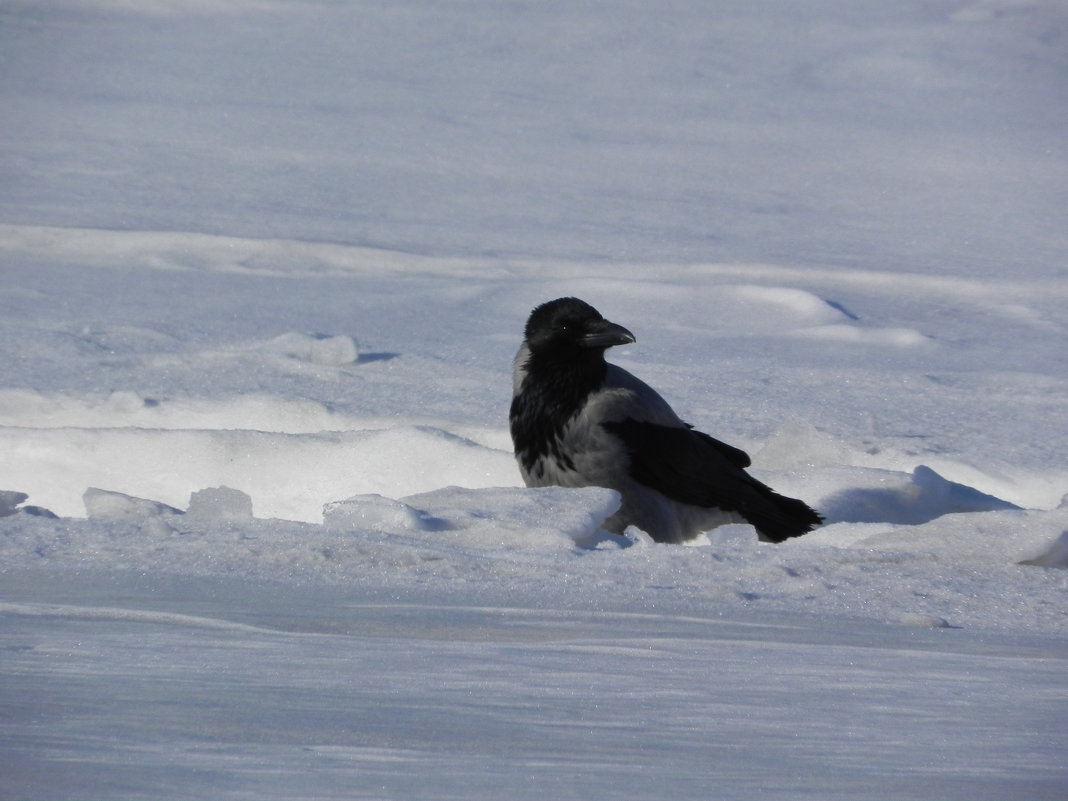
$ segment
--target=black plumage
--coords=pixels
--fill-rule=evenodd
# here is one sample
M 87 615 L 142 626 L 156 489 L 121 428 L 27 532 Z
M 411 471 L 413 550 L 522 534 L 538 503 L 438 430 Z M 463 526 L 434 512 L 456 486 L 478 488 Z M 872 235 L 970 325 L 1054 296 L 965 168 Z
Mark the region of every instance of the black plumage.
M 576 298 L 560 298 L 535 308 L 527 321 L 524 341 L 515 359 L 510 428 L 518 464 L 527 486 L 601 486 L 619 490 L 623 506 L 605 525 L 611 531 L 621 532 L 633 524 L 660 542 L 681 542 L 727 522 L 748 522 L 756 528 L 762 540 L 777 542 L 806 533 L 822 522 L 821 516 L 801 501 L 780 495 L 745 472 L 751 461 L 746 453 L 686 425 L 657 392 L 628 372 L 604 360 L 607 348 L 636 341 L 626 328 L 604 319 L 592 306 Z

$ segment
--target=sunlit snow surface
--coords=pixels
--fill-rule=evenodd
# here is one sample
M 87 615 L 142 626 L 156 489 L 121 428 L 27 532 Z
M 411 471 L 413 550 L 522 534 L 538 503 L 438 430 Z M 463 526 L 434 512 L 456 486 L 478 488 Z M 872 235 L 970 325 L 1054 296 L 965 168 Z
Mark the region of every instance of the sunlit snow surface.
M 1068 790 L 1068 461 L 1066 149 L 1068 16 L 1057 2 L 392 3 L 0 0 L 0 177 L 0 798 L 562 798 L 1058 798 Z M 600 531 L 618 501 L 609 490 L 521 489 L 506 428 L 511 361 L 530 307 L 563 294 L 579 295 L 638 336 L 609 357 L 657 387 L 688 422 L 751 452 L 760 479 L 821 509 L 828 525 L 782 546 L 759 545 L 749 526 L 722 527 L 685 548 Z

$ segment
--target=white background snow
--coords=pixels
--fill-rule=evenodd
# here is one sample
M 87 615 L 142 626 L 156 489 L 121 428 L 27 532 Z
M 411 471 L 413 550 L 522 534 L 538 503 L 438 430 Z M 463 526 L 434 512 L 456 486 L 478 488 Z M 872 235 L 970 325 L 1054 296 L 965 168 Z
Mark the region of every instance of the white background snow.
M 1068 9 L 1057 0 L 545 1 L 0 0 L 0 798 L 749 799 L 1065 799 L 1068 789 L 1068 462 L 1064 459 L 1068 414 Z M 749 526 L 724 527 L 688 548 L 600 532 L 616 500 L 607 490 L 521 489 L 507 433 L 511 357 L 534 304 L 577 294 L 638 335 L 609 356 L 659 389 L 689 423 L 750 451 L 760 479 L 823 510 L 828 526 L 782 546 L 758 545 Z

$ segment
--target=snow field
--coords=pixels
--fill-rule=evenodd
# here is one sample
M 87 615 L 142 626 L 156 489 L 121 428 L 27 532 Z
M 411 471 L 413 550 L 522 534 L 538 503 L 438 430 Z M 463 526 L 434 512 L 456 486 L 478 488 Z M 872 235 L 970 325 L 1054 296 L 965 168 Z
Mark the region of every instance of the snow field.
M 0 366 L 0 798 L 217 799 L 804 799 L 1064 799 L 1068 582 L 1066 283 L 1065 11 L 1059 0 L 927 2 L 462 2 L 3 0 L 0 4 Z M 599 530 L 617 500 L 604 490 L 521 489 L 507 433 L 511 359 L 532 306 L 571 293 L 638 335 L 610 357 L 660 390 L 688 422 L 752 453 L 757 477 L 824 510 L 829 525 L 782 546 L 759 545 L 750 526 L 725 526 L 682 548 Z
M 76 525 L 80 541 L 43 549 L 40 519 L 26 520 L 28 536 L 6 542 L 11 564 L 72 567 L 116 559 L 131 569 L 177 569 L 304 579 L 310 572 L 364 582 L 359 561 L 372 551 L 378 564 L 417 566 L 422 581 L 468 573 L 463 560 L 491 558 L 496 578 L 463 582 L 497 594 L 497 571 L 513 557 L 535 558 L 531 568 L 509 568 L 525 587 L 585 551 L 607 565 L 607 586 L 624 594 L 650 567 L 642 534 L 621 540 L 598 532 L 605 505 L 589 507 L 585 495 L 551 494 L 549 510 L 520 488 L 506 427 L 510 361 L 528 308 L 553 292 L 595 298 L 608 315 L 635 328 L 640 340 L 611 357 L 660 388 L 690 421 L 751 451 L 757 476 L 788 495 L 803 498 L 824 512 L 828 526 L 780 549 L 759 548 L 749 527 L 728 527 L 681 556 L 654 557 L 696 577 L 684 583 L 700 598 L 750 606 L 973 625 L 1064 630 L 1057 608 L 1064 578 L 1034 568 L 1064 565 L 1062 499 L 1068 476 L 1042 430 L 1017 427 L 1011 417 L 983 432 L 992 408 L 1054 402 L 1058 380 L 1019 387 L 1019 373 L 979 372 L 968 361 L 999 354 L 1000 340 L 985 329 L 987 315 L 1002 309 L 989 288 L 957 278 L 927 282 L 927 304 L 956 303 L 955 317 L 920 307 L 902 313 L 918 326 L 885 326 L 866 309 L 908 309 L 875 274 L 752 266 L 662 267 L 654 281 L 643 267 L 620 265 L 607 278 L 596 265 L 570 264 L 570 278 L 531 277 L 531 265 L 501 263 L 479 278 L 455 272 L 453 261 L 297 243 L 265 243 L 178 234 L 100 234 L 22 229 L 12 248 L 41 247 L 49 259 L 68 258 L 87 238 L 103 257 L 92 282 L 63 290 L 78 300 L 80 321 L 62 318 L 71 304 L 40 282 L 42 306 L 22 324 L 9 323 L 12 364 L 29 386 L 0 389 L 1 484 Z M 1022 278 L 1001 288 L 1022 312 L 1004 315 L 1027 332 L 1056 324 L 1044 310 L 1050 293 Z M 212 304 L 167 307 L 155 299 L 187 296 L 203 284 L 260 314 L 256 323 Z M 276 529 L 272 549 L 249 551 L 241 537 L 210 545 L 219 524 L 229 531 Z M 127 324 L 105 322 L 115 301 L 128 307 Z M 229 502 L 195 503 L 222 488 L 234 494 Z M 706 573 L 722 549 L 731 555 L 722 572 Z M 258 263 L 255 275 L 233 272 L 233 260 Z M 650 313 L 650 298 L 675 312 L 667 320 Z M 869 574 L 891 564 L 901 584 Z M 137 274 L 141 289 L 125 301 L 122 287 Z M 1004 570 L 1015 576 L 1003 592 L 993 588 Z M 947 564 L 966 571 L 957 581 L 946 581 Z M 195 270 L 153 253 L 176 253 Z M 1006 601 L 1025 582 L 1027 600 Z M 1005 451 L 1007 432 L 1016 437 L 1016 451 Z M 311 320 L 311 335 L 289 325 Z M 184 529 L 207 525 L 196 538 Z

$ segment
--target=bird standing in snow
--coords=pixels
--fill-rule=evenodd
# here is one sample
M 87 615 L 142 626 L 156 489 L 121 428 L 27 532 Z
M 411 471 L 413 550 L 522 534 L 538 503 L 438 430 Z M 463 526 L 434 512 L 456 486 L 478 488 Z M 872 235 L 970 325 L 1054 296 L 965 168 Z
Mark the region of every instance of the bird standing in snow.
M 640 528 L 658 542 L 679 543 L 725 523 L 751 523 L 764 541 L 777 542 L 804 534 L 822 522 L 821 516 L 800 500 L 783 497 L 745 472 L 751 461 L 746 453 L 696 430 L 682 421 L 659 394 L 632 374 L 604 360 L 607 348 L 637 341 L 628 329 L 604 319 L 592 306 L 576 298 L 560 298 L 535 307 L 526 324 L 524 341 L 515 358 L 510 427 L 516 457 L 526 486 L 605 487 L 619 491 L 622 508 L 604 524 L 607 529 L 620 534 L 629 524 Z

